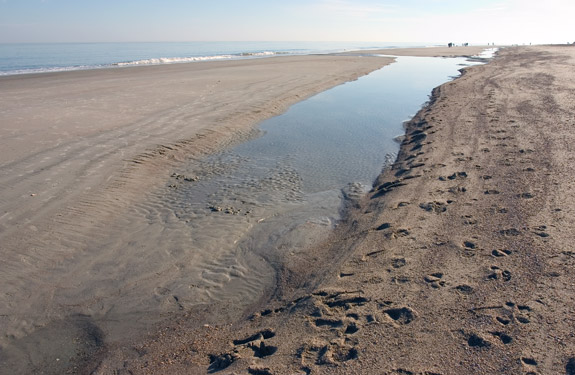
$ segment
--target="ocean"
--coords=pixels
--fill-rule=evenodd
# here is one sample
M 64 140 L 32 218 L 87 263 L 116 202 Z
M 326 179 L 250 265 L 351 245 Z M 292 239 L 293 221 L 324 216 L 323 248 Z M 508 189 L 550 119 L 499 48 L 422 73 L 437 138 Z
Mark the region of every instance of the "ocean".
M 126 66 L 167 64 L 214 60 L 244 59 L 288 55 L 325 54 L 355 50 L 376 49 L 399 47 L 422 47 L 430 44 L 420 43 L 330 42 L 156 42 L 142 43 L 90 43 L 0 44 L 0 75 L 8 75 L 76 70 L 110 68 Z

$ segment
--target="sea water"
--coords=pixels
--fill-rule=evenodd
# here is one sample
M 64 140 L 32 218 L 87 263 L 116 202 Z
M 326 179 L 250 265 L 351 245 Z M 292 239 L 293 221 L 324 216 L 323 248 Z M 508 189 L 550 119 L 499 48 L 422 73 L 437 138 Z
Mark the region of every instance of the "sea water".
M 6 75 L 73 70 L 94 69 L 141 65 L 180 63 L 201 61 L 255 58 L 286 55 L 324 54 L 354 50 L 422 46 L 429 45 L 424 43 L 324 42 L 162 42 L 148 43 L 48 43 L 0 44 L 0 75 Z

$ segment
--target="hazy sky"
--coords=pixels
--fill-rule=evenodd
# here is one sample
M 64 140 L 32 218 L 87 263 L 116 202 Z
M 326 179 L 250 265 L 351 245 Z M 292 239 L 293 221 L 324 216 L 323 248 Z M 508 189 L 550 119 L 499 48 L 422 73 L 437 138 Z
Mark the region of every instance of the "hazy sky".
M 575 30 L 573 19 L 575 12 L 575 1 L 571 0 L 325 0 L 77 0 L 0 0 L 0 42 L 62 42 L 161 41 L 349 41 L 407 42 L 506 43 L 558 43 L 575 42 Z

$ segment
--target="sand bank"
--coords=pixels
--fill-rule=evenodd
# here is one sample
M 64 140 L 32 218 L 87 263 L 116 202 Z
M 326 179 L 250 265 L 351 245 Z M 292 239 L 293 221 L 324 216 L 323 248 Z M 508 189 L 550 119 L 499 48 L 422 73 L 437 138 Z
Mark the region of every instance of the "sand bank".
M 362 52 L 386 55 L 401 56 L 435 57 L 450 57 L 469 56 L 469 57 L 478 55 L 487 48 L 494 48 L 487 46 L 466 46 L 468 47 L 459 46 L 457 47 L 440 47 L 418 48 L 399 48 L 363 51 Z
M 572 248 L 575 204 L 573 200 L 573 135 L 575 47 L 539 47 L 505 48 L 491 64 L 470 68 L 462 77 L 435 90 L 432 104 L 420 112 L 409 124 L 398 161 L 375 182 L 373 190 L 351 214 L 348 221 L 328 242 L 309 250 L 309 256 L 286 263 L 275 300 L 244 321 L 192 329 L 194 314 L 165 328 L 145 342 L 110 351 L 103 361 L 97 360 L 92 368 L 103 375 L 119 370 L 135 373 L 217 373 L 288 374 L 298 373 L 371 374 L 515 374 L 520 373 L 573 374 L 575 370 L 575 339 L 573 332 L 575 260 Z

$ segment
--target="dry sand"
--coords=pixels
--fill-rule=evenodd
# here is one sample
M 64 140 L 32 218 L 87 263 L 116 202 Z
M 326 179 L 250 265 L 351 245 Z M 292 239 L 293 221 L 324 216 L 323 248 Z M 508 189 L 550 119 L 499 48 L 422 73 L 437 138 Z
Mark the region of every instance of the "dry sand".
M 575 273 L 575 253 L 572 247 L 575 210 L 573 176 L 575 165 L 573 154 L 575 115 L 575 47 L 562 46 L 504 48 L 496 59 L 486 65 L 471 67 L 462 77 L 435 90 L 432 103 L 409 123 L 398 161 L 375 182 L 373 191 L 349 213 L 348 221 L 325 243 L 309 250 L 308 255 L 285 263 L 274 299 L 259 308 L 249 319 L 194 328 L 202 322 L 193 313 L 158 331 L 142 342 L 103 352 L 85 372 L 140 374 L 421 374 L 575 374 Z
M 457 47 L 439 47 L 417 48 L 397 48 L 377 50 L 362 51 L 362 53 L 369 53 L 385 55 L 400 56 L 436 57 L 460 57 L 462 56 L 469 57 L 478 55 L 487 48 L 496 48 L 495 46 L 491 47 L 481 46 L 468 46 L 466 47 L 461 46 Z

